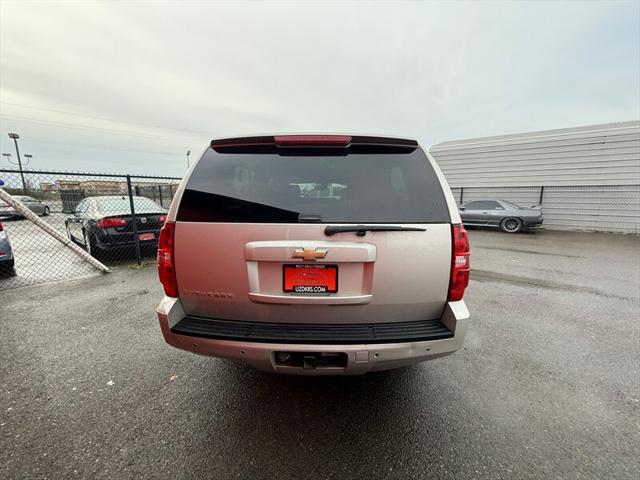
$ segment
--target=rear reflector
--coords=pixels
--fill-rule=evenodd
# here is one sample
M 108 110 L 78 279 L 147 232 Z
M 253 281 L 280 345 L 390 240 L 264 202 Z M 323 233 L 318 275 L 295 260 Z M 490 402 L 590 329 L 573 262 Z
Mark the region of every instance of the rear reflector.
M 161 229 L 159 239 L 157 257 L 159 279 L 164 289 L 166 295 L 172 297 L 178 297 L 178 291 L 176 277 L 174 258 L 174 234 L 175 222 L 167 222 Z
M 122 227 L 127 225 L 127 220 L 123 218 L 117 217 L 107 218 L 101 219 L 96 222 L 97 226 L 101 228 L 118 227 Z
M 470 270 L 470 246 L 467 232 L 462 225 L 452 225 L 452 262 L 448 301 L 457 301 L 462 300 L 466 288 L 469 282 Z
M 281 135 L 279 136 L 274 136 L 274 141 L 277 146 L 346 146 L 351 142 L 352 138 L 351 136 L 339 135 Z

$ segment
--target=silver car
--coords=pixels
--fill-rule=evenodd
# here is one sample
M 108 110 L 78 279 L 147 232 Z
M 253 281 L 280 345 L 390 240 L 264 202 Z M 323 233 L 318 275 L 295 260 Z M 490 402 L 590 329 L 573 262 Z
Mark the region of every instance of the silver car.
M 168 344 L 192 352 L 235 360 L 272 372 L 300 374 L 362 374 L 369 371 L 390 369 L 448 355 L 461 348 L 470 316 L 463 297 L 469 278 L 469 242 L 449 187 L 432 158 L 414 140 L 350 135 L 280 135 L 214 140 L 181 183 L 161 231 L 158 249 L 158 268 L 165 295 L 157 309 L 161 330 Z
M 541 209 L 536 207 L 528 208 L 521 207 L 513 203 L 503 200 L 493 199 L 491 200 L 477 200 L 464 203 L 459 208 L 461 217 L 465 226 L 474 226 L 498 228 L 507 233 L 513 233 L 540 228 L 543 222 L 543 218 Z
M 14 258 L 12 248 L 7 234 L 2 223 L 0 221 L 0 274 L 9 273 L 13 273 L 14 265 Z
M 20 195 L 16 195 L 12 197 L 18 200 L 24 204 L 28 208 L 35 213 L 42 216 L 46 216 L 50 214 L 50 207 L 42 201 L 29 196 Z M 0 201 L 0 217 L 21 217 L 22 215 L 15 211 L 15 209 L 3 201 Z

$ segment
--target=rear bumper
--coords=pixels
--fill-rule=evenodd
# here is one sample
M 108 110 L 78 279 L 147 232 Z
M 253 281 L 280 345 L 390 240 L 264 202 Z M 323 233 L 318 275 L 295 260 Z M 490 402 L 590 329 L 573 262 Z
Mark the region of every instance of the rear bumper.
M 527 219 L 525 218 L 523 223 L 523 227 L 527 230 L 539 229 L 542 228 L 543 223 L 543 219 L 542 218 L 538 219 L 538 218 Z
M 11 245 L 5 232 L 0 232 L 0 263 L 5 264 L 13 262 L 13 254 Z
M 239 361 L 250 365 L 261 370 L 279 373 L 317 375 L 357 375 L 372 371 L 392 369 L 448 355 L 460 349 L 463 343 L 469 318 L 469 313 L 464 301 L 448 303 L 440 320 L 452 333 L 450 337 L 432 340 L 385 343 L 330 344 L 322 343 L 275 343 L 208 338 L 175 333 L 172 329 L 186 317 L 179 299 L 168 297 L 164 297 L 157 309 L 158 317 L 163 335 L 167 343 L 175 347 L 196 353 Z M 346 367 L 320 367 L 312 369 L 276 364 L 275 352 L 284 352 L 302 352 L 345 353 L 348 359 Z
M 133 247 L 136 245 L 134 234 L 130 232 L 105 233 L 101 229 L 95 232 L 96 247 L 105 250 L 116 248 L 122 248 Z M 139 245 L 142 247 L 149 246 L 157 249 L 159 234 L 159 229 L 155 230 L 151 230 L 139 231 L 137 235 L 154 233 L 154 239 L 148 240 L 139 240 Z

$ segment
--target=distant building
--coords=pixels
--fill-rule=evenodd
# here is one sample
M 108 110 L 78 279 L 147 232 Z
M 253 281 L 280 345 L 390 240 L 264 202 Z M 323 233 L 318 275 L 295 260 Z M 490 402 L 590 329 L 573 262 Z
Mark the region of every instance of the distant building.
M 59 190 L 84 190 L 86 195 L 112 195 L 127 194 L 127 185 L 125 181 L 107 180 L 84 180 L 80 181 L 58 180 L 57 182 Z
M 431 147 L 430 152 L 444 173 L 458 202 L 489 198 L 499 198 L 526 206 L 541 204 L 544 217 L 544 227 L 549 229 L 602 231 L 632 233 L 640 233 L 640 121 L 626 122 L 444 142 Z
M 57 184 L 53 182 L 40 182 L 39 185 L 39 190 L 44 193 L 49 193 L 56 192 L 58 188 Z
M 80 181 L 56 180 L 58 181 L 54 182 L 57 184 L 59 190 L 75 190 L 80 189 Z

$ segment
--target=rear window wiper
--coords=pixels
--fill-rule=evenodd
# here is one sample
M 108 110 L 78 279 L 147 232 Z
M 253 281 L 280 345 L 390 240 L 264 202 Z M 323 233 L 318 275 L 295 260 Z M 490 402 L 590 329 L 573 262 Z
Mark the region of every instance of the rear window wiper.
M 414 227 L 392 226 L 377 225 L 372 226 L 360 225 L 334 225 L 336 226 L 328 225 L 324 231 L 325 235 L 331 236 L 337 233 L 350 232 L 354 232 L 359 236 L 365 236 L 367 231 L 426 231 L 425 228 Z

